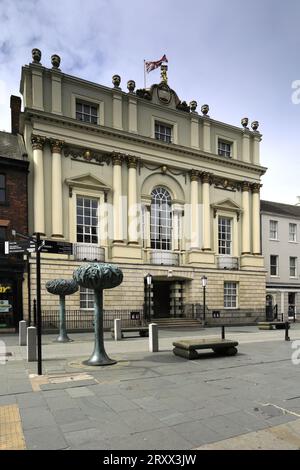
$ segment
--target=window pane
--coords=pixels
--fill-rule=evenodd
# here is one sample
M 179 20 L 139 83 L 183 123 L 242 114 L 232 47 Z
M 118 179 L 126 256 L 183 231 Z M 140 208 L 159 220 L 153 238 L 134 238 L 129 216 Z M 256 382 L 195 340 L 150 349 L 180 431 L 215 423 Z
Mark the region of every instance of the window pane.
M 77 241 L 87 243 L 98 243 L 98 217 L 91 217 L 91 213 L 97 214 L 98 200 L 93 198 L 81 197 L 77 197 Z M 91 209 L 92 206 L 95 209 Z
M 6 191 L 4 189 L 0 189 L 0 202 L 5 202 L 6 200 Z
M 150 222 L 151 224 L 150 228 L 151 240 L 151 245 L 152 249 L 167 250 L 171 249 L 171 229 L 172 225 L 171 202 L 171 198 L 169 192 L 165 189 L 160 187 L 156 188 L 152 191 L 151 212 Z

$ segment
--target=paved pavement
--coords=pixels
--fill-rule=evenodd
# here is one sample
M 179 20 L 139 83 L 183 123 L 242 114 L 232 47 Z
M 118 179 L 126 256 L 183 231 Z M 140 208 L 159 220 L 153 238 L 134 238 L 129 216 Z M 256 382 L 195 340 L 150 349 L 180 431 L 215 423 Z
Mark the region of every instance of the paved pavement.
M 117 365 L 97 368 L 83 365 L 82 361 L 88 358 L 93 349 L 93 334 L 69 334 L 75 342 L 67 344 L 53 343 L 54 335 L 44 335 L 43 340 L 43 377 L 36 376 L 36 363 L 26 363 L 26 347 L 18 347 L 16 335 L 0 336 L 5 342 L 9 355 L 4 364 L 0 365 L 0 443 L 3 448 L 18 448 L 22 445 L 28 449 L 80 449 L 179 450 L 203 448 L 300 448 L 300 365 L 293 365 L 291 360 L 293 340 L 300 340 L 300 325 L 293 325 L 290 331 L 291 342 L 284 341 L 284 331 L 259 331 L 254 327 L 235 327 L 227 330 L 227 337 L 239 340 L 239 354 L 234 357 L 217 357 L 210 353 L 203 353 L 203 358 L 193 361 L 174 356 L 172 352 L 172 341 L 184 337 L 215 336 L 220 334 L 219 329 L 193 330 L 160 330 L 160 353 L 149 353 L 147 338 L 129 338 L 116 342 L 106 335 L 106 350 L 111 357 L 118 360 Z M 18 442 L 9 442 L 7 429 L 13 429 L 6 410 L 13 405 L 13 421 L 18 424 Z M 6 419 L 1 421 L 1 410 Z

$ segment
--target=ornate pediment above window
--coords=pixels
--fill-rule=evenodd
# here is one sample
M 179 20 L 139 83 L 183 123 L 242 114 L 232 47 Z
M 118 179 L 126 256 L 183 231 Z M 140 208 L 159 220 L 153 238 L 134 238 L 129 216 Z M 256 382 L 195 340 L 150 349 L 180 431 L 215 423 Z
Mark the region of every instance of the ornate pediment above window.
M 68 146 L 69 145 L 64 145 L 64 153 L 65 157 L 69 157 L 75 160 L 79 160 L 88 163 L 92 163 L 97 164 L 102 166 L 105 162 L 108 166 L 111 160 L 109 155 L 93 150 L 85 148 Z
M 73 188 L 77 188 L 89 190 L 101 191 L 105 193 L 105 194 L 110 191 L 111 191 L 111 187 L 106 184 L 105 182 L 89 173 L 75 177 L 66 179 L 65 182 L 69 187 L 69 192 L 70 198 L 72 195 L 72 190 Z
M 238 221 L 241 213 L 242 213 L 242 209 L 236 202 L 231 199 L 228 198 L 217 203 L 211 204 L 212 210 L 213 208 L 214 218 L 217 216 L 218 211 L 237 213 L 237 219 Z

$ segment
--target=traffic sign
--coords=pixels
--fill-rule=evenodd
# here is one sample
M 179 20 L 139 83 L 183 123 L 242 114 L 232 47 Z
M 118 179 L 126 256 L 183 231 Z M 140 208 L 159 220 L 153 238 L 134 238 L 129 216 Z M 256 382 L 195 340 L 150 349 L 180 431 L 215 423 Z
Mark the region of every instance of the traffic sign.
M 25 241 L 21 241 L 15 242 L 5 241 L 5 248 L 4 253 L 7 254 L 12 254 L 23 253 L 26 251 L 30 252 L 34 252 L 35 250 L 35 242 L 32 240 L 27 240 Z
M 52 253 L 59 254 L 72 255 L 73 253 L 73 244 L 68 242 L 64 242 L 48 240 L 44 240 L 43 243 L 41 250 L 42 253 Z

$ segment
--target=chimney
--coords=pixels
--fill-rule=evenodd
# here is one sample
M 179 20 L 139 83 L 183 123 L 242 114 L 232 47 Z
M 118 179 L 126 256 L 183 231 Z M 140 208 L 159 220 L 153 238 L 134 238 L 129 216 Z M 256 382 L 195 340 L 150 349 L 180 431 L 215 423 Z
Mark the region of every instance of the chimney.
M 14 134 L 19 134 L 20 122 L 21 102 L 21 98 L 17 96 L 11 95 L 10 99 L 11 117 L 11 133 Z

